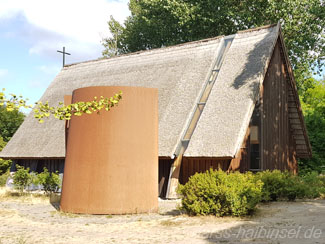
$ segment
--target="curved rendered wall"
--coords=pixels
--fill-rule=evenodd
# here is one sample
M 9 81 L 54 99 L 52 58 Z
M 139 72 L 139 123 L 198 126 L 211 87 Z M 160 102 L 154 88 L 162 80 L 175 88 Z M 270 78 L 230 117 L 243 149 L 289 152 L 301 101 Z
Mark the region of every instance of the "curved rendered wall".
M 110 111 L 101 110 L 100 114 L 85 114 L 79 117 L 74 115 L 70 121 L 67 143 L 67 148 L 62 191 L 60 208 L 63 212 L 98 214 L 118 214 L 156 212 L 158 208 L 158 89 L 134 87 L 87 87 L 74 90 L 72 97 L 72 103 L 80 101 L 91 101 L 96 96 L 110 97 L 119 92 L 123 92 L 122 99 L 117 107 L 113 107 Z

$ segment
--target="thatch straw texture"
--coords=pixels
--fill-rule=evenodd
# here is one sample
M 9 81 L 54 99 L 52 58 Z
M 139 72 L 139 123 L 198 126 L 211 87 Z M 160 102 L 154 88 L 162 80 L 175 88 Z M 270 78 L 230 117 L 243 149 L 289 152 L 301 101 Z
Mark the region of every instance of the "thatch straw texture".
M 70 95 L 74 89 L 90 86 L 132 86 L 158 88 L 159 92 L 159 156 L 172 157 L 186 130 L 201 92 L 215 64 L 220 43 L 221 37 L 201 41 L 111 58 L 85 62 L 64 67 L 48 88 L 40 101 L 48 101 L 53 105 L 57 105 L 59 101 L 63 101 L 64 95 Z M 279 36 L 279 26 L 271 26 L 237 33 L 225 57 L 219 74 L 210 94 L 202 114 L 195 129 L 184 156 L 191 157 L 234 157 L 240 147 L 248 127 L 255 103 L 277 40 Z M 26 119 L 22 125 L 1 153 L 0 157 L 13 158 L 65 158 L 64 122 L 52 118 L 40 125 L 31 113 Z
M 132 54 L 109 59 L 105 59 L 81 63 L 64 67 L 50 85 L 40 100 L 47 101 L 52 105 L 57 105 L 59 101 L 63 101 L 64 95 L 70 95 L 74 89 L 89 86 L 131 86 L 159 88 L 159 156 L 170 156 L 174 153 L 173 149 L 179 140 L 194 103 L 215 60 L 220 38 L 213 39 Z M 1 153 L 1 157 L 20 158 L 46 158 L 65 157 L 64 121 L 50 119 L 41 124 L 30 114 Z
M 249 32 L 244 32 L 236 34 L 235 38 L 225 58 L 219 75 L 213 87 L 206 105 L 200 118 L 184 156 L 227 157 L 234 157 L 243 140 L 248 127 L 249 123 L 259 91 L 261 85 L 277 39 L 279 30 L 277 26 L 272 27 Z

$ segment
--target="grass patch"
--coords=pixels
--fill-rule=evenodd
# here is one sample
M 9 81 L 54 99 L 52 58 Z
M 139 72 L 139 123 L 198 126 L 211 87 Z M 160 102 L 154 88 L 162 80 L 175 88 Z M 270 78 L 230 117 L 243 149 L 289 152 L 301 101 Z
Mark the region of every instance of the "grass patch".
M 22 193 L 17 191 L 11 190 L 9 190 L 4 187 L 0 187 L 0 200 L 15 201 L 25 202 L 40 203 L 49 202 L 49 196 L 42 193 L 32 193 L 24 192 Z
M 73 218 L 77 218 L 81 216 L 80 214 L 68 213 L 69 212 L 57 211 L 52 211 L 55 212 L 57 214 L 58 214 L 63 217 Z
M 179 226 L 183 224 L 183 221 L 174 220 L 172 219 L 167 219 L 169 220 L 164 220 L 160 222 L 160 225 L 167 227 Z
M 16 243 L 18 244 L 27 244 L 28 243 L 26 238 L 22 236 L 20 237 L 16 240 Z

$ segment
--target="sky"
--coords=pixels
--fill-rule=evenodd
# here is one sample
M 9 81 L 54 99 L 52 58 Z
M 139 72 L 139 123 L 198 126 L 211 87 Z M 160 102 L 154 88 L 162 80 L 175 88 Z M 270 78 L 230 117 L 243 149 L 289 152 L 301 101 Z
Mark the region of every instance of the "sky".
M 32 104 L 40 99 L 45 90 L 58 73 L 62 67 L 62 55 L 56 51 L 61 50 L 64 45 L 67 52 L 71 53 L 71 56 L 66 56 L 66 64 L 100 58 L 103 47 L 100 40 L 110 35 L 107 23 L 111 14 L 112 16 L 122 23 L 130 13 L 128 9 L 128 0 L 0 0 L 0 89 L 5 88 L 7 93 L 13 93 L 17 95 L 23 95 L 24 98 L 29 98 L 29 103 Z
M 56 51 L 61 50 L 64 45 L 67 52 L 71 53 L 71 56 L 66 56 L 66 64 L 100 58 L 103 47 L 100 40 L 110 35 L 107 23 L 111 14 L 112 16 L 122 23 L 130 13 L 128 9 L 128 0 L 30 0 L 0 0 L 0 88 L 6 88 L 6 94 L 11 93 L 22 96 L 29 99 L 29 103 L 31 104 L 39 100 L 45 90 L 62 68 L 62 55 Z

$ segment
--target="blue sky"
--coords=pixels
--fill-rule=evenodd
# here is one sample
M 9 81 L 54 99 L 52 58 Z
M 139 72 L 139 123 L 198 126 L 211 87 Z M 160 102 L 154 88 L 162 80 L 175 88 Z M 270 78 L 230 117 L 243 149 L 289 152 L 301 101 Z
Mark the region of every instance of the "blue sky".
M 110 35 L 107 24 L 110 15 L 113 15 L 118 21 L 123 22 L 130 13 L 127 6 L 128 0 L 27 0 L 0 0 L 0 88 L 6 88 L 7 93 L 13 93 L 17 95 L 22 95 L 32 103 L 36 102 L 41 96 L 50 83 L 58 73 L 62 67 L 62 55 L 56 52 L 65 46 L 67 51 L 71 53 L 71 56 L 67 56 L 66 64 L 95 59 L 101 56 L 101 52 L 103 48 L 100 42 L 103 38 Z
M 22 95 L 32 103 L 36 102 L 41 96 L 50 83 L 58 73 L 62 67 L 62 55 L 56 52 L 66 46 L 66 51 L 72 54 L 66 58 L 66 64 L 99 58 L 103 48 L 100 42 L 102 38 L 106 37 L 110 35 L 107 24 L 110 15 L 113 15 L 117 20 L 122 21 L 129 15 L 127 0 L 57 0 L 53 1 L 49 0 L 0 0 L 0 88 L 6 88 L 6 93 L 13 93 L 17 95 Z

